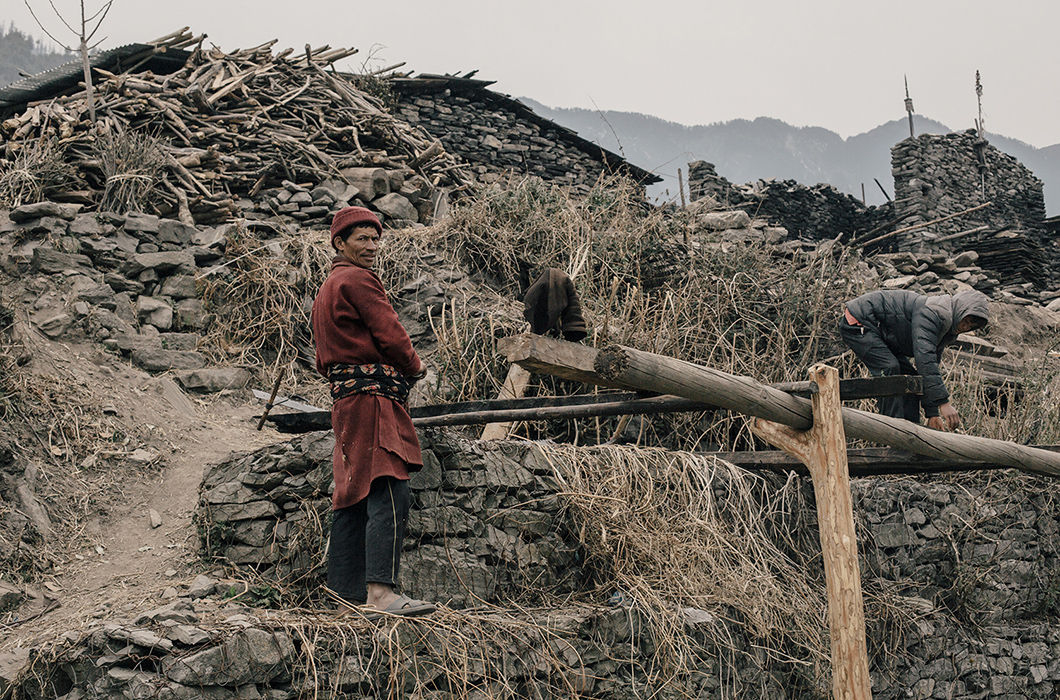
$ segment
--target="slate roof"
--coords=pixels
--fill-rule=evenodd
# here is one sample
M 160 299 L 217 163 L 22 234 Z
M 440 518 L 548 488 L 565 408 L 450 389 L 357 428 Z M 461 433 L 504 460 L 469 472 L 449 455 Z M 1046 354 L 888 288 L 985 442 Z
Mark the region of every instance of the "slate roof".
M 454 93 L 472 96 L 493 106 L 499 106 L 515 113 L 521 118 L 550 130 L 563 142 L 605 163 L 608 168 L 617 172 L 626 172 L 637 181 L 644 184 L 651 184 L 663 181 L 661 177 L 631 163 L 621 156 L 581 136 L 576 132 L 536 113 L 528 106 L 513 97 L 487 89 L 496 82 L 471 78 L 474 71 L 466 76 L 419 74 L 414 77 L 402 77 L 390 79 L 395 90 L 403 94 L 413 94 L 449 90 Z
M 79 58 L 38 74 L 24 78 L 0 89 L 0 115 L 6 117 L 24 110 L 29 103 L 77 91 L 83 79 L 83 66 Z M 93 67 L 117 73 L 133 70 L 151 70 L 158 74 L 169 74 L 183 67 L 190 55 L 187 50 L 169 48 L 162 51 L 149 44 L 134 43 L 100 52 L 89 57 Z

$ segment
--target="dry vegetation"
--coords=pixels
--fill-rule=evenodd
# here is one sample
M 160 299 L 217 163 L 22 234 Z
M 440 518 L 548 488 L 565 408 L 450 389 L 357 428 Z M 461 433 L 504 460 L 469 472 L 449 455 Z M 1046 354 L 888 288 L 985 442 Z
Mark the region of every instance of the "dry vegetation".
M 839 342 L 834 326 L 840 303 L 865 291 L 860 259 L 841 246 L 822 245 L 813 253 L 783 258 L 767 243 L 725 244 L 699 232 L 684 246 L 684 222 L 659 210 L 645 210 L 630 182 L 603 178 L 587 195 L 576 197 L 561 188 L 528 177 L 497 185 L 459 203 L 451 217 L 433 227 L 387 232 L 376 269 L 392 294 L 421 278 L 436 278 L 441 268 L 466 270 L 478 284 L 430 312 L 433 343 L 418 348 L 438 377 L 428 397 L 439 402 L 493 398 L 508 368 L 496 348 L 497 339 L 526 330 L 519 299 L 529 280 L 543 267 L 561 267 L 575 276 L 594 347 L 616 343 L 696 362 L 766 382 L 803 381 L 807 368 L 820 360 L 837 363 L 844 376 L 856 376 L 863 371 Z M 209 343 L 217 358 L 263 369 L 279 364 L 293 369 L 303 395 L 321 391 L 313 374 L 308 312 L 314 294 L 327 273 L 330 257 L 325 235 L 291 230 L 269 241 L 239 228 L 230 234 L 226 269 L 205 277 L 205 298 L 218 319 Z M 951 386 L 972 433 L 1038 443 L 1060 442 L 1057 411 L 1038 411 L 1055 385 L 1055 363 L 1043 361 L 1026 372 L 1024 399 L 1002 409 L 987 405 L 1001 401 L 966 368 L 948 367 Z M 657 417 L 634 424 L 637 443 L 681 449 L 739 449 L 754 444 L 741 417 L 718 412 Z M 618 419 L 523 423 L 519 434 L 595 444 L 610 437 Z M 542 377 L 531 390 L 547 395 L 585 389 Z
M 16 579 L 33 581 L 64 561 L 70 544 L 83 536 L 86 522 L 120 503 L 123 489 L 129 485 L 128 468 L 123 458 L 141 444 L 149 429 L 143 426 L 133 431 L 107 409 L 95 392 L 96 388 L 68 366 L 62 351 L 22 328 L 14 314 L 0 306 L 0 422 L 5 425 L 0 444 L 0 571 Z M 36 510 L 31 502 L 36 502 L 43 510 Z

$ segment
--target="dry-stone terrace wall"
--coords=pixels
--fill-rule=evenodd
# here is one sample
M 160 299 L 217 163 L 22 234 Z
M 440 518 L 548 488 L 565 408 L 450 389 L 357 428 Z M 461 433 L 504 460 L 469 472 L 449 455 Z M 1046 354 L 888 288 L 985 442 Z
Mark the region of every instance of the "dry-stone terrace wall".
M 897 626 L 870 619 L 874 698 L 1053 698 L 1060 689 L 1060 515 L 1051 485 L 1012 473 L 988 479 L 854 479 L 853 487 L 866 589 L 893 591 L 906 618 Z M 540 600 L 539 591 L 586 596 L 594 581 L 567 516 L 550 463 L 532 443 L 473 443 L 441 433 L 422 434 L 427 468 L 412 480 L 414 506 L 401 583 L 412 593 L 444 601 L 455 608 L 516 600 L 528 605 Z M 329 505 L 331 437 L 312 434 L 210 467 L 204 480 L 200 509 L 201 528 L 207 553 L 256 570 L 263 577 L 312 591 L 323 584 L 319 562 Z M 747 667 L 747 656 L 730 668 L 722 656 L 716 668 L 703 669 L 705 676 L 741 678 L 743 683 L 767 683 L 763 678 L 782 679 L 783 693 L 758 697 L 816 697 L 792 680 L 791 670 L 770 662 L 759 668 Z M 809 484 L 802 489 L 801 509 L 813 510 Z M 730 632 L 745 645 L 747 636 L 736 626 Z M 698 697 L 712 697 L 707 686 L 700 687 Z
M 735 185 L 717 173 L 714 165 L 704 161 L 695 161 L 688 164 L 690 198 L 694 203 L 708 198 L 721 207 L 739 207 L 745 209 L 749 214 L 785 228 L 792 237 L 812 240 L 833 239 L 845 233 L 843 240 L 849 240 L 856 234 L 872 230 L 891 216 L 890 206 L 867 207 L 855 198 L 840 192 L 830 185 L 820 184 L 810 187 L 791 180 L 761 180 L 745 185 Z
M 405 88 L 395 111 L 404 120 L 427 131 L 440 139 L 446 150 L 464 159 L 482 182 L 490 182 L 513 173 L 534 175 L 560 184 L 590 188 L 604 171 L 604 164 L 599 157 L 573 147 L 560 134 L 559 127 L 543 120 L 539 123 L 525 118 L 487 90 L 457 92 L 449 88 L 438 90 L 413 90 Z
M 460 607 L 518 599 L 536 599 L 544 592 L 569 592 L 577 584 L 580 549 L 566 530 L 552 468 L 531 446 L 510 443 L 487 448 L 475 443 L 454 443 L 441 433 L 422 433 L 424 467 L 411 482 L 412 506 L 403 561 L 403 583 L 411 592 Z M 331 454 L 334 441 L 330 433 L 314 433 L 210 468 L 204 478 L 200 511 L 201 529 L 208 554 L 234 563 L 255 567 L 267 578 L 284 581 L 303 579 L 323 550 L 330 514 Z

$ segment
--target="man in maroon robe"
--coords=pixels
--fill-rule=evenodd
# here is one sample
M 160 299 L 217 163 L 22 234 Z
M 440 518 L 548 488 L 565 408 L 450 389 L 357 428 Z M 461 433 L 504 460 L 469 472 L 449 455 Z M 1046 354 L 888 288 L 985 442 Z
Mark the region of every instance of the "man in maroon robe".
M 336 213 L 331 228 L 331 243 L 336 252 L 329 275 L 315 299 L 312 314 L 317 370 L 330 381 L 333 400 L 332 423 L 336 441 L 333 459 L 333 519 L 328 558 L 327 586 L 346 602 L 387 613 L 410 616 L 433 612 L 434 605 L 396 593 L 397 578 L 409 503 L 408 474 L 423 467 L 420 446 L 406 406 L 409 388 L 426 373 L 378 278 L 372 271 L 383 228 L 375 214 L 363 207 L 347 207 Z

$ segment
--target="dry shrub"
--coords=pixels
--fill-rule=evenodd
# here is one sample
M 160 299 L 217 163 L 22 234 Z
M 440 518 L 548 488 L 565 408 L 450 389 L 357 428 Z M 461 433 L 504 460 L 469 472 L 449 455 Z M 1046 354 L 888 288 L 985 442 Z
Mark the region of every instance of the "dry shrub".
M 55 139 L 44 136 L 21 147 L 9 146 L 7 159 L 0 159 L 0 207 L 14 208 L 25 204 L 38 202 L 47 199 L 49 195 L 65 190 L 76 181 L 76 169 L 67 160 L 65 149 Z
M 825 602 L 822 586 L 810 578 L 813 544 L 793 539 L 814 531 L 800 516 L 808 511 L 793 477 L 778 487 L 722 461 L 685 452 L 610 446 L 583 448 L 556 446 L 542 450 L 555 469 L 569 505 L 573 529 L 580 532 L 602 587 L 617 588 L 649 623 L 657 648 L 652 673 L 669 676 L 692 673 L 705 650 L 686 631 L 682 608 L 698 609 L 742 625 L 755 645 L 780 660 L 804 667 L 807 677 L 821 681 L 829 655 L 825 633 Z M 711 640 L 718 648 L 738 651 L 730 641 L 723 637 Z
M 104 181 L 99 210 L 120 213 L 137 212 L 154 210 L 159 201 L 160 190 L 167 168 L 167 151 L 157 139 L 144 131 L 121 130 L 116 133 L 108 131 L 99 135 L 93 143 L 93 153 L 98 162 Z
M 312 301 L 330 266 L 330 257 L 325 234 L 305 231 L 286 231 L 268 241 L 239 224 L 228 229 L 225 263 L 200 275 L 201 293 L 206 308 L 215 318 L 203 345 L 214 361 L 249 366 L 260 371 L 275 365 L 297 367 L 300 359 L 302 368 L 312 368 L 313 362 L 310 316 Z

